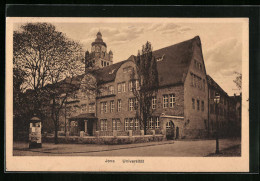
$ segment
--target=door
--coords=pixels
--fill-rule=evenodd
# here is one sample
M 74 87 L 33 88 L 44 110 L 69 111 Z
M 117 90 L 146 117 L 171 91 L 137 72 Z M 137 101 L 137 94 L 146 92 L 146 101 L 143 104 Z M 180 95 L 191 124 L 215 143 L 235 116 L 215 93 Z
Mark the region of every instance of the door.
M 87 123 L 87 132 L 89 136 L 93 136 L 93 120 L 88 120 Z
M 175 132 L 174 134 L 175 128 L 175 126 L 173 122 L 172 121 L 168 121 L 166 125 L 166 136 L 167 140 L 173 140 L 174 138 L 174 136 Z

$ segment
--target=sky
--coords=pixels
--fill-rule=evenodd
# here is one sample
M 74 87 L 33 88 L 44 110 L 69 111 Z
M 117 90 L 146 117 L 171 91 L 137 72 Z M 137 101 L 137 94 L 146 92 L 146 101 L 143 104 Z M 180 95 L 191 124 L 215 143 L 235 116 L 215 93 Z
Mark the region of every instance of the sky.
M 93 21 L 94 17 L 91 22 L 50 22 L 55 25 L 57 30 L 66 34 L 66 36 L 81 43 L 83 47 L 84 51 L 91 50 L 91 43 L 95 40 L 97 32 L 101 31 L 103 40 L 107 45 L 107 50 L 113 50 L 114 63 L 127 59 L 131 55 L 136 55 L 146 41 L 151 42 L 154 51 L 192 38 L 196 36 L 200 37 L 202 45 L 202 50 L 207 73 L 230 95 L 240 92 L 233 81 L 236 75 L 234 71 L 241 73 L 242 69 L 242 23 L 238 21 L 216 21 L 215 23 L 213 18 L 212 21 L 183 21 L 172 19 L 161 19 L 158 21 L 132 21 L 125 19 L 118 21 L 109 21 L 109 19 L 97 19 Z M 17 24 L 14 29 L 18 28 L 21 24 Z

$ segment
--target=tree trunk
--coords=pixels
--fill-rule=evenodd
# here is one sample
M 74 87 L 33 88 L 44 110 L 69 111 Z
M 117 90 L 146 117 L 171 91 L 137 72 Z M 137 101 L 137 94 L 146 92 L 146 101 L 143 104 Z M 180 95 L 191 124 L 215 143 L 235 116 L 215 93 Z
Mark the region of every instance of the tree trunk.
M 58 144 L 58 127 L 55 123 L 55 129 L 54 142 L 56 144 Z

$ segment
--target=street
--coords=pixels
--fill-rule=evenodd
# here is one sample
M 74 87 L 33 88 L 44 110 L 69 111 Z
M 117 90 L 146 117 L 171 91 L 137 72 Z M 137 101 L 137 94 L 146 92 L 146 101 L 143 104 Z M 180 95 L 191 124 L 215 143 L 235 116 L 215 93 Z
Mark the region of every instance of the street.
M 106 145 L 84 144 L 61 144 L 43 143 L 42 148 L 32 149 L 28 149 L 28 143 L 20 142 L 14 142 L 14 146 L 13 153 L 14 156 L 157 156 L 162 157 L 166 156 L 181 157 L 202 157 L 211 154 L 215 153 L 216 145 L 216 140 L 172 140 L 170 141 L 154 142 L 133 144 L 121 145 Z M 219 139 L 219 145 L 220 151 L 239 145 L 240 145 L 240 139 Z

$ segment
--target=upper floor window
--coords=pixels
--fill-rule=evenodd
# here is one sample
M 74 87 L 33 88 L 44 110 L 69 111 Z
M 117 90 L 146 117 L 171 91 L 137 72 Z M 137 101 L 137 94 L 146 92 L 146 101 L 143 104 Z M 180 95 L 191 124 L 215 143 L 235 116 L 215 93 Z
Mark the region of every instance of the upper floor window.
M 192 108 L 195 109 L 195 100 L 196 99 L 192 98 Z
M 132 72 L 130 71 L 134 68 L 130 66 L 123 68 L 123 73 Z
M 163 95 L 163 108 L 167 108 L 168 106 L 168 95 Z
M 200 108 L 200 102 L 201 101 L 197 100 L 197 109 L 199 112 Z
M 118 83 L 117 86 L 117 92 L 120 93 L 121 93 L 122 88 L 122 84 L 120 83 Z
M 175 94 L 170 94 L 170 108 L 173 108 L 175 104 Z
M 129 111 L 132 111 L 134 108 L 134 98 L 129 98 Z
M 89 104 L 89 113 L 93 113 L 95 110 L 95 105 L 93 104 Z
M 110 102 L 110 112 L 114 112 L 114 100 L 113 100 L 111 101 Z
M 133 87 L 133 82 L 131 81 L 129 81 L 129 85 L 128 88 L 129 86 L 129 91 L 132 91 Z
M 104 113 L 108 112 L 107 111 L 107 102 L 101 102 L 101 114 Z
M 153 96 L 152 99 L 152 109 L 156 109 L 156 96 Z
M 109 87 L 109 94 L 114 94 L 115 93 L 114 88 L 114 86 L 112 85 L 110 86 Z
M 121 112 L 121 102 L 120 98 L 117 102 L 117 111 L 120 112 Z
M 124 81 L 122 84 L 121 82 L 122 86 L 122 92 L 126 92 L 126 85 Z

